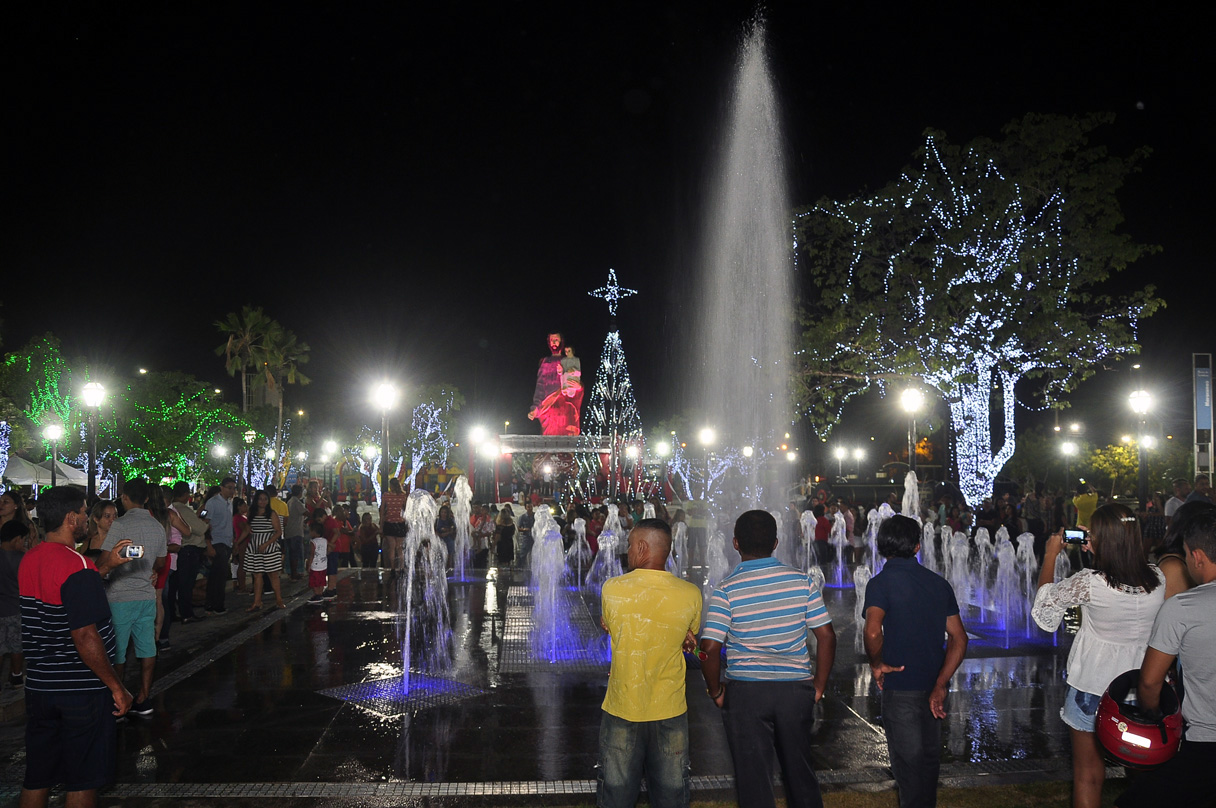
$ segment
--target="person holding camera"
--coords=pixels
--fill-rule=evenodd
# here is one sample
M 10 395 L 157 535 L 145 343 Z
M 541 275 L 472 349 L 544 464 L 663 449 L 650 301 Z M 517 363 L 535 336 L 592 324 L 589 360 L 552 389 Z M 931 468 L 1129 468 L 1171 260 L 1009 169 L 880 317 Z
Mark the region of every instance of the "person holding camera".
M 125 511 L 113 524 L 102 547 L 103 552 L 111 550 L 121 541 L 128 540 L 143 553 L 131 562 L 109 573 L 107 592 L 116 640 L 116 670 L 120 679 L 124 676 L 128 645 L 132 640 L 141 671 L 140 685 L 130 712 L 140 716 L 152 715 L 153 710 L 149 700 L 157 653 L 155 630 L 157 593 L 153 580 L 167 562 L 167 530 L 147 509 L 149 482 L 139 478 L 126 481 L 122 489 L 121 501 Z
M 1032 612 L 1033 619 L 1044 631 L 1056 631 L 1069 607 L 1081 606 L 1082 622 L 1067 659 L 1067 690 L 1060 716 L 1070 730 L 1073 755 L 1073 807 L 1078 808 L 1098 807 L 1106 768 L 1095 734 L 1095 718 L 1101 698 L 1114 678 L 1141 665 L 1155 617 L 1165 598 L 1164 576 L 1157 567 L 1148 563 L 1136 515 L 1121 504 L 1108 504 L 1095 509 L 1089 522 L 1089 532 L 1057 530 L 1047 542 Z M 1053 582 L 1056 558 L 1063 548 L 1067 538 L 1093 554 L 1094 568 L 1086 568 L 1060 582 Z

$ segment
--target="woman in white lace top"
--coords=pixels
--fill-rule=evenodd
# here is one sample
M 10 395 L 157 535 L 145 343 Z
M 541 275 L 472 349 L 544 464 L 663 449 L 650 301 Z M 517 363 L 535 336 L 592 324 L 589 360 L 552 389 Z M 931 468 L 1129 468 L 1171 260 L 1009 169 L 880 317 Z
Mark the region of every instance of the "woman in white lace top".
M 1060 716 L 1070 728 L 1073 754 L 1073 807 L 1086 808 L 1099 806 L 1104 775 L 1104 762 L 1094 734 L 1094 721 L 1100 698 L 1112 680 L 1123 672 L 1140 667 L 1156 613 L 1164 600 L 1164 579 L 1159 569 L 1149 564 L 1136 515 L 1124 505 L 1108 504 L 1094 511 L 1085 548 L 1094 553 L 1094 569 L 1085 569 L 1059 583 L 1052 583 L 1056 559 L 1063 547 L 1063 530 L 1057 532 L 1048 539 L 1032 613 L 1035 622 L 1046 631 L 1055 631 L 1069 607 L 1081 606 L 1083 621 L 1071 648 L 1067 664 L 1068 689 Z

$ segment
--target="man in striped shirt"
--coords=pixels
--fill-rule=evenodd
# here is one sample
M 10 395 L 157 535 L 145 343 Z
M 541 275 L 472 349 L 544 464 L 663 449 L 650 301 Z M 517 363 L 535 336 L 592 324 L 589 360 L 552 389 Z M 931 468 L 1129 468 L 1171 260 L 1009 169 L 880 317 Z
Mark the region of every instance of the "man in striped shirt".
M 776 805 L 771 776 L 775 757 L 780 763 L 788 807 L 822 807 L 820 789 L 811 765 L 810 744 L 814 705 L 822 698 L 834 660 L 836 637 L 819 588 L 806 575 L 771 558 L 778 541 L 776 520 L 766 511 L 754 510 L 742 514 L 735 523 L 733 542 L 743 561 L 714 591 L 707 607 L 701 642 L 702 668 L 710 698 L 720 707 L 734 764 L 738 803 L 750 808 Z M 811 633 L 816 639 L 816 665 L 812 676 L 808 645 Z M 725 682 L 721 680 L 721 649 L 726 646 Z
M 83 492 L 69 487 L 56 487 L 45 492 L 38 498 L 38 509 L 47 540 L 26 554 L 18 574 L 22 614 L 22 644 L 26 662 L 26 771 L 20 801 L 22 808 L 47 805 L 50 787 L 63 782 L 67 789 L 67 806 L 90 806 L 96 803 L 96 788 L 113 781 L 116 758 L 116 717 L 126 713 L 133 701 L 114 669 L 115 639 L 107 598 L 99 575 L 130 561 L 119 556 L 130 543 L 124 540 L 98 558 L 99 568 L 74 550 L 76 540 L 84 537 L 88 521 Z

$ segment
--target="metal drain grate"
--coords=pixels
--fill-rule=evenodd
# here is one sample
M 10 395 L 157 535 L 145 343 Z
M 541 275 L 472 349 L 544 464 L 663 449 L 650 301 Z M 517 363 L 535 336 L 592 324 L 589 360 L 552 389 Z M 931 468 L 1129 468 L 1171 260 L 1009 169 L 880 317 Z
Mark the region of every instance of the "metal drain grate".
M 558 593 L 562 603 L 561 611 L 568 617 L 570 632 L 548 657 L 538 657 L 531 645 L 534 612 L 532 594 L 525 586 L 513 586 L 508 589 L 499 671 L 503 673 L 539 672 L 543 671 L 603 674 L 609 666 L 608 637 L 594 621 L 586 605 L 578 593 L 563 589 Z
M 382 717 L 391 718 L 415 711 L 455 703 L 484 694 L 484 690 L 456 681 L 411 672 L 408 692 L 401 676 L 324 689 L 317 692 L 323 695 L 347 702 Z

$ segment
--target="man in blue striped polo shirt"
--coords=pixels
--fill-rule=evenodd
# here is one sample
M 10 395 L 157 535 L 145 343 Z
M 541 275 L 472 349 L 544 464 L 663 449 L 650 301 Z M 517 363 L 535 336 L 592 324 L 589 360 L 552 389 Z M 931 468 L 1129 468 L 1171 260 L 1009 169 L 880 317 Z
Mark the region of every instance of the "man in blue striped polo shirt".
M 735 523 L 733 542 L 743 561 L 715 590 L 708 603 L 701 642 L 702 668 L 710 697 L 721 710 L 734 765 L 738 803 L 749 808 L 776 806 L 771 774 L 775 757 L 779 762 L 789 808 L 817 808 L 823 804 L 819 786 L 811 764 L 810 743 L 814 705 L 822 698 L 835 657 L 836 637 L 819 588 L 807 575 L 770 557 L 778 542 L 776 520 L 766 511 L 754 510 L 742 514 Z M 816 666 L 812 676 L 808 645 L 811 633 L 816 637 Z M 721 676 L 721 649 L 726 646 L 725 682 Z

